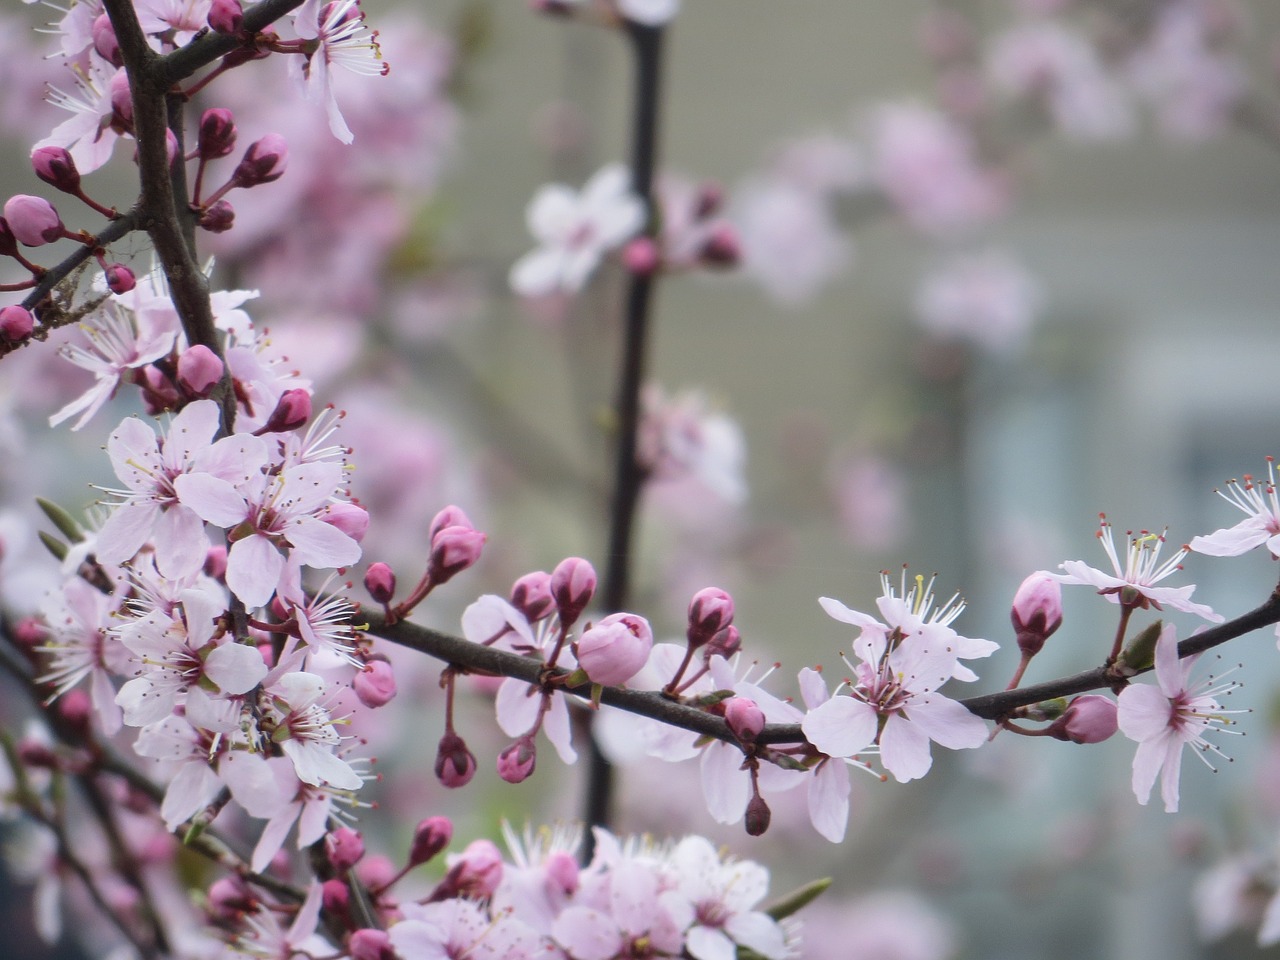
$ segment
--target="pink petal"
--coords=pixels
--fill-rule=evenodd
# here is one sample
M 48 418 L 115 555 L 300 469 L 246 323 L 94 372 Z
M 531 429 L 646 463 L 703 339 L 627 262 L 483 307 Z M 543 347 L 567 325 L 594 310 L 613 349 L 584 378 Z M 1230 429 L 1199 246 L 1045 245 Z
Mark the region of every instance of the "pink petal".
M 228 555 L 226 574 L 227 587 L 251 609 L 265 605 L 274 593 L 284 566 L 284 558 L 272 542 L 266 537 L 254 534 L 233 543 Z
M 871 706 L 852 697 L 834 696 L 808 713 L 801 723 L 802 729 L 809 741 L 820 751 L 834 757 L 849 757 L 863 751 L 875 740 L 878 724 L 878 715 Z
M 900 714 L 892 714 L 887 720 L 880 738 L 882 764 L 898 781 L 903 783 L 924 776 L 931 767 L 930 739 L 921 728 Z
M 809 816 L 814 827 L 821 836 L 833 843 L 841 843 L 846 833 L 849 807 L 850 775 L 843 760 L 828 759 L 819 766 L 810 783 L 807 796 Z
M 749 777 L 741 768 L 743 756 L 740 750 L 726 743 L 716 742 L 705 748 L 701 761 L 701 776 L 704 798 L 711 816 L 719 823 L 732 824 L 742 819 L 749 797 Z

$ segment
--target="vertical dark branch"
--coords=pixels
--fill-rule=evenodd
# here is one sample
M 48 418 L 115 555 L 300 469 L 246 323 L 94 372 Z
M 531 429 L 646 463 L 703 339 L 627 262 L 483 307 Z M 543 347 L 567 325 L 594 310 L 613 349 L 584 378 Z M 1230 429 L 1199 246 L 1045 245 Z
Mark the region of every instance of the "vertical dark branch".
M 630 279 L 624 313 L 625 326 L 616 407 L 618 429 L 605 578 L 602 591 L 603 606 L 609 611 L 621 611 L 628 605 L 630 592 L 633 527 L 645 472 L 636 455 L 640 410 L 640 390 L 645 372 L 648 335 L 648 316 L 654 276 L 634 274 Z M 627 24 L 635 58 L 635 84 L 630 166 L 633 192 L 643 200 L 649 213 L 647 231 L 655 230 L 652 191 L 657 150 L 662 28 Z M 614 778 L 612 768 L 591 737 L 587 737 L 589 757 L 584 817 L 589 825 L 609 825 Z

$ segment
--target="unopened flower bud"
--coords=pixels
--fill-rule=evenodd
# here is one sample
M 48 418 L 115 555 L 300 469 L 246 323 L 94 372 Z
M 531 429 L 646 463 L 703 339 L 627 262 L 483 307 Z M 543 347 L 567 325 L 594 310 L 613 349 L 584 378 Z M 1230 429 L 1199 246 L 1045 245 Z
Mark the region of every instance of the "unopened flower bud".
M 415 828 L 409 855 L 409 866 L 415 866 L 430 861 L 446 848 L 452 840 L 453 826 L 451 820 L 444 816 L 433 816 L 420 821 Z
M 626 244 L 621 253 L 621 259 L 624 266 L 629 272 L 637 276 L 644 277 L 650 276 L 658 270 L 662 261 L 661 252 L 653 238 L 646 236 L 642 236 L 634 239 Z
M 1046 640 L 1058 629 L 1062 622 L 1061 583 L 1044 571 L 1039 571 L 1027 577 L 1016 591 L 1011 610 L 1011 620 L 1016 633 L 1018 645 L 1024 657 L 1029 658 L 1040 652 Z
M 511 604 L 524 615 L 531 623 L 540 620 L 549 613 L 555 604 L 550 588 L 550 575 L 544 571 L 536 571 L 525 575 L 516 580 L 511 590 L 510 599 Z
M 430 580 L 433 585 L 443 584 L 460 572 L 475 564 L 480 557 L 488 535 L 469 527 L 449 526 L 439 531 L 432 539 L 428 567 Z
M 221 380 L 224 369 L 223 363 L 210 348 L 202 344 L 198 344 L 185 350 L 177 361 L 177 378 L 180 384 L 194 396 L 200 398 L 207 397 L 210 392 Z
M 735 626 L 730 625 L 717 632 L 703 650 L 702 655 L 705 660 L 709 661 L 711 657 L 716 656 L 729 659 L 741 649 L 741 634 Z
M 243 8 L 239 0 L 212 0 L 207 19 L 210 28 L 219 33 L 228 34 L 235 34 L 240 32 L 243 24 Z
M 200 227 L 212 233 L 221 233 L 230 229 L 234 222 L 235 215 L 233 206 L 227 200 L 218 200 L 203 210 L 197 222 Z
M 133 106 L 127 72 L 120 67 L 110 80 L 108 86 L 113 115 L 113 125 L 125 130 L 131 130 L 133 123 Z
M 259 429 L 257 433 L 276 433 L 292 431 L 306 424 L 312 414 L 312 405 L 310 393 L 304 388 L 294 388 L 284 391 L 264 426 Z
M 451 504 L 440 510 L 433 518 L 429 526 L 427 536 L 428 542 L 433 541 L 438 533 L 447 527 L 457 526 L 474 530 L 474 526 L 467 515 L 460 507 Z
M 197 148 L 199 159 L 206 161 L 226 156 L 234 150 L 237 134 L 237 130 L 232 112 L 224 108 L 210 108 L 203 113 L 199 126 Z
M 379 659 L 371 659 L 355 675 L 352 681 L 352 687 L 357 697 L 364 706 L 374 709 L 384 706 L 396 697 L 397 687 L 390 662 Z
M 16 343 L 24 340 L 32 334 L 34 327 L 34 317 L 30 311 L 19 305 L 11 305 L 0 308 L 0 338 L 11 343 Z
M 347 951 L 352 960 L 398 960 L 398 956 L 391 942 L 389 934 L 384 930 L 373 928 L 362 928 L 352 933 L 348 940 Z
M 210 547 L 203 566 L 203 573 L 215 580 L 220 581 L 225 580 L 228 552 L 226 545 L 215 545 Z
M 370 522 L 368 511 L 359 504 L 347 501 L 338 501 L 328 505 L 320 515 L 321 520 L 340 530 L 358 543 L 362 542 L 368 531 Z
M 532 737 L 522 736 L 499 753 L 497 760 L 497 772 L 503 780 L 509 783 L 521 783 L 534 773 L 536 765 L 536 747 Z
M 365 848 L 361 834 L 345 826 L 333 830 L 325 836 L 325 850 L 330 863 L 337 872 L 341 873 L 351 868 L 364 856 Z
M 57 756 L 46 742 L 32 737 L 25 737 L 16 744 L 16 752 L 19 760 L 27 767 L 36 768 L 56 769 L 58 765 L 58 760 Z
M 564 851 L 556 851 L 548 855 L 543 866 L 548 881 L 568 897 L 576 892 L 580 883 L 580 870 L 574 857 Z
M 1118 728 L 1116 703 L 1108 697 L 1100 695 L 1083 695 L 1074 698 L 1063 714 L 1047 728 L 1047 734 L 1063 741 L 1070 741 L 1078 744 L 1102 742 L 1116 733 Z
M 729 268 L 737 266 L 741 259 L 741 244 L 736 229 L 730 224 L 724 223 L 712 228 L 699 253 L 699 259 L 706 267 Z
M 749 801 L 745 811 L 744 824 L 746 831 L 750 836 L 760 836 L 768 829 L 771 819 L 771 809 L 757 791 Z
M 95 51 L 105 60 L 118 69 L 123 66 L 123 59 L 120 51 L 117 37 L 108 15 L 103 13 L 96 18 L 91 27 L 92 43 Z
M 350 891 L 347 885 L 342 879 L 333 878 L 322 883 L 322 905 L 326 914 L 339 918 L 345 918 L 349 916 L 350 906 Z
M 734 696 L 723 702 L 725 721 L 737 738 L 744 743 L 753 742 L 763 729 L 766 719 L 760 707 L 750 698 Z
M 696 592 L 689 605 L 687 636 L 689 646 L 696 649 L 711 641 L 715 634 L 732 623 L 734 615 L 734 601 L 727 592 L 718 588 L 708 587 Z
M 219 879 L 210 886 L 206 896 L 206 910 L 215 921 L 226 923 L 238 922 L 244 915 L 254 912 L 258 906 L 259 902 L 252 889 L 241 877 L 233 874 Z
M 560 562 L 551 574 L 550 590 L 557 607 L 562 625 L 567 627 L 576 621 L 592 598 L 598 582 L 596 572 L 590 563 L 583 558 L 571 557 Z
M 389 565 L 383 562 L 375 562 L 368 567 L 364 577 L 364 586 L 374 600 L 379 603 L 385 605 L 390 603 L 394 596 L 396 587 L 396 577 Z
M 4 216 L 15 238 L 24 245 L 34 247 L 58 240 L 64 235 L 65 229 L 57 211 L 50 202 L 40 197 L 19 194 L 10 198 L 4 205 Z
M 469 750 L 464 740 L 455 733 L 447 731 L 440 740 L 434 770 L 437 777 L 443 785 L 449 788 L 455 788 L 463 786 L 470 782 L 476 771 L 476 758 Z
M 237 187 L 248 188 L 271 182 L 281 177 L 285 171 L 287 163 L 287 143 L 282 136 L 273 133 L 267 135 L 250 145 L 239 164 L 232 175 L 232 180 Z
M 1120 675 L 1128 677 L 1153 666 L 1156 646 L 1164 626 L 1162 620 L 1156 620 L 1141 631 L 1125 646 L 1115 664 L 1115 668 Z
M 630 613 L 619 613 L 607 616 L 584 631 L 576 644 L 576 654 L 579 668 L 583 670 L 592 683 L 607 686 L 616 686 L 626 683 L 642 669 L 647 661 L 653 644 L 653 635 L 649 624 L 645 618 Z
M 496 890 L 503 877 L 503 862 L 501 853 L 492 841 L 482 839 L 471 842 L 454 860 L 442 885 L 448 884 L 452 897 L 489 898 Z
M 46 146 L 35 149 L 31 155 L 33 169 L 38 178 L 63 192 L 74 193 L 79 190 L 81 181 L 79 173 L 71 154 L 65 148 L 56 146 Z
M 20 649 L 27 653 L 33 652 L 48 641 L 49 633 L 46 627 L 36 617 L 26 617 L 17 621 L 12 628 L 12 640 Z
M 107 287 L 114 294 L 121 295 L 134 289 L 136 285 L 136 279 L 132 270 L 126 266 L 116 263 L 110 263 L 105 267 L 104 274 Z
M 88 737 L 92 731 L 94 712 L 90 695 L 84 690 L 78 688 L 69 691 L 56 701 L 58 715 L 75 732 L 82 737 Z
M 155 366 L 148 365 L 139 369 L 136 374 L 137 379 L 148 413 L 154 416 L 177 408 L 184 399 L 173 381 Z

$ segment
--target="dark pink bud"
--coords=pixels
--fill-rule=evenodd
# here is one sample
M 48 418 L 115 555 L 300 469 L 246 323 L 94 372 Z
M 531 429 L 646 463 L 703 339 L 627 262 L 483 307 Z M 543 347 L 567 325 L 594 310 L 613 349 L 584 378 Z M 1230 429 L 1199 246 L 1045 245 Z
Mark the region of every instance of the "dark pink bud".
M 456 505 L 449 505 L 438 512 L 433 518 L 428 530 L 428 541 L 433 541 L 438 533 L 447 527 L 461 527 L 474 530 L 474 526 L 464 511 Z
M 224 108 L 209 108 L 202 115 L 199 127 L 197 149 L 199 158 L 206 161 L 230 155 L 235 146 L 237 131 L 232 112 Z
M 518 578 L 513 585 L 510 597 L 510 604 L 523 613 L 530 622 L 537 621 L 548 615 L 555 605 L 550 589 L 550 575 L 544 571 L 536 571 Z
M 106 266 L 104 274 L 108 289 L 115 294 L 123 294 L 135 289 L 136 281 L 133 271 L 126 266 L 116 263 L 111 263 Z
M 92 42 L 95 50 L 101 57 L 115 67 L 119 68 L 123 66 L 123 59 L 120 52 L 117 38 L 109 17 L 104 12 L 94 20 L 91 29 Z
M 132 130 L 133 118 L 133 108 L 129 83 L 126 71 L 121 68 L 114 74 L 109 82 L 110 101 L 113 109 L 113 123 L 124 129 Z
M 583 558 L 571 557 L 560 562 L 551 574 L 550 590 L 558 609 L 562 625 L 567 626 L 575 622 L 593 597 L 598 581 L 596 573 L 590 563 Z
M 240 876 L 232 875 L 216 880 L 210 887 L 206 896 L 206 909 L 214 920 L 228 923 L 237 922 L 245 915 L 256 910 L 259 903 L 250 886 Z
M 250 145 L 239 164 L 232 175 L 232 180 L 236 186 L 247 188 L 274 181 L 284 174 L 287 162 L 287 144 L 283 137 L 275 133 L 266 135 Z
M 763 729 L 766 721 L 763 712 L 755 702 L 747 698 L 735 696 L 724 701 L 725 721 L 739 741 L 746 743 L 753 742 Z
M 200 343 L 183 352 L 177 363 L 177 376 L 179 383 L 196 397 L 204 398 L 220 382 L 224 369 L 222 361 L 210 348 Z
M 345 918 L 349 915 L 350 903 L 350 892 L 346 883 L 340 879 L 334 878 L 323 882 L 322 887 L 322 902 L 325 913 L 336 917 Z
M 65 148 L 54 146 L 39 147 L 30 155 L 35 174 L 42 180 L 63 192 L 74 193 L 79 190 L 81 181 L 77 168 L 71 155 Z
M 12 635 L 14 643 L 22 650 L 29 652 L 46 643 L 49 636 L 47 629 L 39 620 L 33 617 L 27 617 L 18 621 L 12 628 Z
M 82 689 L 77 688 L 67 692 L 56 701 L 57 713 L 67 725 L 81 737 L 88 737 L 91 733 L 94 713 L 90 695 Z
M 240 0 L 213 0 L 207 19 L 209 26 L 216 32 L 227 34 L 235 34 L 240 32 L 243 24 L 243 10 Z
M 755 793 L 749 801 L 745 812 L 744 825 L 749 836 L 760 836 L 768 829 L 771 819 L 771 810 L 759 793 Z
M 430 861 L 446 848 L 452 840 L 453 826 L 449 818 L 442 816 L 433 816 L 420 821 L 415 828 L 414 834 L 409 856 L 409 866 L 415 866 Z
M 396 696 L 397 686 L 390 663 L 384 660 L 374 659 L 367 662 L 363 668 L 357 672 L 352 681 L 352 686 L 360 702 L 368 708 L 375 709 L 386 705 Z
M 293 388 L 283 393 L 265 425 L 258 430 L 257 434 L 287 432 L 301 427 L 310 419 L 312 412 L 311 394 L 303 388 Z
M 226 571 L 228 551 L 226 545 L 216 545 L 209 548 L 203 568 L 203 572 L 208 576 L 219 581 L 224 580 Z
M 348 952 L 352 960 L 399 960 L 387 931 L 375 928 L 362 928 L 352 933 L 348 941 Z
M 547 879 L 555 888 L 570 896 L 578 890 L 580 879 L 580 870 L 574 857 L 562 851 L 557 851 L 549 854 L 544 863 L 544 869 Z
M 213 233 L 220 233 L 229 230 L 233 224 L 235 215 L 233 206 L 225 200 L 218 200 L 202 211 L 198 220 L 198 224 L 201 228 Z
M 1116 733 L 1118 728 L 1116 703 L 1106 696 L 1089 694 L 1076 697 L 1071 701 L 1064 713 L 1047 728 L 1047 733 L 1055 738 L 1080 744 L 1102 742 Z
M 32 334 L 34 327 L 34 317 L 28 310 L 18 305 L 11 305 L 0 308 L 0 338 L 11 343 L 16 343 L 24 340 Z
M 734 626 L 730 625 L 717 633 L 702 651 L 703 658 L 709 661 L 712 656 L 719 656 L 728 660 L 741 649 L 741 638 L 738 629 Z
M 4 216 L 15 238 L 24 245 L 34 247 L 58 240 L 64 235 L 65 229 L 57 211 L 50 202 L 40 197 L 19 194 L 12 197 L 4 204 Z
M 140 369 L 137 374 L 138 382 L 149 414 L 156 415 L 177 408 L 184 399 L 171 379 L 154 366 L 147 366 Z
M 642 236 L 634 239 L 625 245 L 621 254 L 622 263 L 627 270 L 634 275 L 644 277 L 649 276 L 656 272 L 660 266 L 662 261 L 661 252 L 652 237 Z
M 1024 657 L 1031 657 L 1039 653 L 1045 642 L 1060 626 L 1063 620 L 1060 583 L 1045 571 L 1039 571 L 1027 577 L 1016 591 L 1011 610 L 1011 620 L 1016 633 L 1018 645 Z
M 325 850 L 330 863 L 337 872 L 344 872 L 352 867 L 364 856 L 365 848 L 361 834 L 347 827 L 340 827 L 325 836 Z
M 497 772 L 503 780 L 509 783 L 521 783 L 533 774 L 536 764 L 536 747 L 532 737 L 524 735 L 501 751 L 497 759 Z
M 469 844 L 451 867 L 444 881 L 455 891 L 453 895 L 481 899 L 490 897 L 496 890 L 503 876 L 503 863 L 500 851 L 491 841 L 480 839 Z
M 54 769 L 59 765 L 57 757 L 48 744 L 31 737 L 25 737 L 16 744 L 16 751 L 19 759 L 26 767 Z
M 487 538 L 486 534 L 468 527 L 450 526 L 439 531 L 432 539 L 428 569 L 431 583 L 435 585 L 443 584 L 460 572 L 475 564 L 480 558 L 484 544 Z
M 717 632 L 731 624 L 734 616 L 734 601 L 726 591 L 712 587 L 706 587 L 694 594 L 688 609 L 688 621 L 687 636 L 689 646 L 696 649 L 710 642 Z
M 394 863 L 385 856 L 377 855 L 363 858 L 355 869 L 358 879 L 367 887 L 372 890 L 379 890 L 391 884 L 397 877 L 398 871 Z
M 321 515 L 321 519 L 342 531 L 357 542 L 361 542 L 369 530 L 369 516 L 367 511 L 358 504 L 347 501 L 341 501 L 330 504 Z
M 446 732 L 440 740 L 434 769 L 437 777 L 444 786 L 451 788 L 461 787 L 469 783 L 476 771 L 476 759 L 467 747 L 466 742 L 454 732 Z
M 396 587 L 396 577 L 389 565 L 383 562 L 375 562 L 368 567 L 364 579 L 364 586 L 374 600 L 381 604 L 389 604 L 394 596 Z
M 646 619 L 630 613 L 619 613 L 607 616 L 584 631 L 575 646 L 579 666 L 593 683 L 608 686 L 615 686 L 627 683 L 647 662 L 653 643 L 653 633 Z
M 736 229 L 727 223 L 717 225 L 711 230 L 699 253 L 699 259 L 705 266 L 723 268 L 735 267 L 741 261 L 741 246 Z

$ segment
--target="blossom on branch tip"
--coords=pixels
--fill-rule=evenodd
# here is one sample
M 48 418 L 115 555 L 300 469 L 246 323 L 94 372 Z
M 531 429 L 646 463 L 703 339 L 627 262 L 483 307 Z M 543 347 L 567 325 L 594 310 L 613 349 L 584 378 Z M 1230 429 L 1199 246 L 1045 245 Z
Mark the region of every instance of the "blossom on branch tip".
M 378 33 L 364 26 L 365 14 L 359 9 L 359 0 L 331 0 L 322 6 L 320 0 L 307 0 L 295 11 L 293 23 L 298 36 L 307 42 L 307 52 L 300 72 L 307 97 L 325 106 L 331 132 L 341 143 L 350 144 L 354 138 L 339 109 L 333 87 L 331 68 L 336 65 L 357 74 L 371 76 L 388 74 L 389 66 L 383 59 L 377 39 Z
M 1245 473 L 1242 483 L 1234 479 L 1227 481 L 1227 492 L 1215 491 L 1225 500 L 1243 512 L 1246 518 L 1232 527 L 1220 529 L 1211 534 L 1193 538 L 1189 545 L 1189 550 L 1209 556 L 1237 556 L 1264 544 L 1274 557 L 1280 557 L 1280 498 L 1277 494 L 1274 471 L 1274 458 L 1267 457 L 1268 478 L 1264 481 Z
M 618 686 L 626 683 L 645 665 L 653 644 L 653 635 L 648 621 L 634 614 L 616 613 L 605 617 L 588 627 L 576 641 L 575 650 L 579 666 L 592 683 L 608 686 Z
M 530 202 L 526 215 L 529 230 L 541 246 L 517 261 L 510 270 L 510 283 L 515 292 L 524 296 L 543 296 L 558 292 L 573 293 L 579 292 L 606 252 L 617 247 L 637 233 L 645 221 L 645 204 L 631 192 L 628 169 L 619 163 L 601 168 L 578 193 L 562 183 L 543 186 Z

